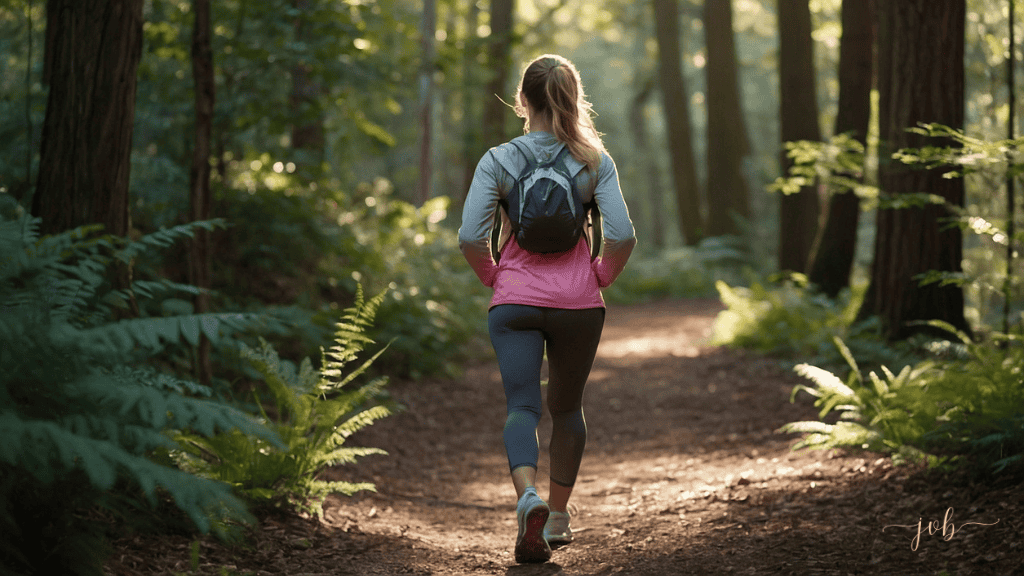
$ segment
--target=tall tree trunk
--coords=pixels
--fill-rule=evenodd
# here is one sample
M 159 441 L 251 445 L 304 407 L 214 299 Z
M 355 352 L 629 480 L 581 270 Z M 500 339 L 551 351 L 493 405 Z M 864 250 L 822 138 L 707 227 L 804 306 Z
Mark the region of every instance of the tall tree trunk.
M 856 140 L 865 145 L 871 113 L 871 90 L 873 85 L 874 33 L 873 0 L 844 0 L 842 4 L 842 31 L 838 76 L 839 80 L 839 94 L 835 130 L 836 134 L 850 133 Z M 819 287 L 822 292 L 833 298 L 849 285 L 852 265 L 855 257 L 858 225 L 860 213 L 859 199 L 853 191 L 837 191 L 830 196 L 827 219 L 809 274 L 810 281 Z
M 310 65 L 300 61 L 292 70 L 292 92 L 289 101 L 295 123 L 292 127 L 291 142 L 292 147 L 302 152 L 295 158 L 300 168 L 311 170 L 310 177 L 318 173 L 323 160 L 326 142 L 323 113 L 319 101 L 323 88 L 320 82 L 310 76 Z M 308 36 L 306 22 L 313 7 L 311 0 L 293 0 L 293 5 L 298 12 L 294 25 L 296 41 L 305 42 Z
M 52 234 L 94 222 L 103 224 L 107 233 L 126 236 L 130 228 L 129 193 L 130 160 L 136 91 L 137 71 L 142 48 L 143 0 L 48 0 L 43 81 L 50 87 L 42 135 L 37 187 L 32 203 L 32 213 L 41 218 L 41 234 Z
M 637 78 L 635 84 L 639 90 L 631 101 L 629 111 L 629 120 L 636 155 L 639 159 L 638 164 L 639 171 L 646 177 L 646 194 L 640 211 L 649 227 L 651 245 L 656 249 L 665 247 L 661 175 L 656 158 L 649 144 L 649 131 L 644 110 L 655 88 L 655 80 L 653 74 L 645 80 Z
M 477 0 L 467 0 L 468 6 L 466 27 L 467 33 L 465 48 L 462 53 L 463 59 L 463 99 L 462 103 L 463 121 L 463 148 L 464 168 L 462 184 L 452 209 L 453 213 L 460 214 L 477 163 L 483 153 L 481 139 L 480 75 L 478 71 L 480 67 L 481 42 L 477 32 L 480 18 L 480 8 Z
M 463 205 L 478 161 L 483 153 L 480 135 L 481 110 L 480 105 L 480 69 L 481 43 L 476 31 L 480 24 L 480 4 L 475 0 L 466 0 L 469 4 L 466 17 L 466 46 L 462 53 L 462 69 L 463 97 L 462 106 L 463 152 L 464 163 L 462 185 L 459 196 L 455 199 L 458 203 L 452 208 L 455 213 L 461 214 Z
M 819 141 L 821 137 L 818 121 L 818 110 L 811 30 L 811 18 L 808 0 L 778 0 L 778 15 L 780 46 L 779 54 L 781 141 L 786 142 L 801 140 Z M 806 272 L 821 217 L 820 202 L 816 188 L 808 186 L 796 193 L 780 196 L 780 226 L 779 265 L 781 270 Z M 783 149 L 781 157 L 783 173 L 788 172 L 791 162 Z
M 658 48 L 659 77 L 668 134 L 674 188 L 678 206 L 680 230 L 686 245 L 696 245 L 706 232 L 700 206 L 700 193 L 694 157 L 689 104 L 689 95 L 682 72 L 681 37 L 677 0 L 653 0 L 656 36 Z
M 707 103 L 708 115 L 707 138 L 707 164 L 708 234 L 712 236 L 742 233 L 737 219 L 748 220 L 750 215 L 748 187 L 744 177 L 743 162 L 750 149 L 739 89 L 733 27 L 732 0 L 706 0 L 704 6 L 704 19 L 707 50 Z
M 436 0 L 423 0 L 423 10 L 420 35 L 421 59 L 419 105 L 419 122 L 420 126 L 418 199 L 421 206 L 432 196 L 433 162 L 432 146 L 433 118 L 433 106 L 434 92 L 433 88 L 434 60 L 434 46 L 436 30 Z
M 192 41 L 192 63 L 195 92 L 195 132 L 192 165 L 190 175 L 190 217 L 192 221 L 210 219 L 211 205 L 210 176 L 211 172 L 211 136 L 215 98 L 215 86 L 210 31 L 210 0 L 193 0 L 194 23 Z M 208 289 L 211 285 L 210 239 L 208 230 L 197 230 L 191 244 L 189 268 L 191 284 L 201 289 Z M 200 382 L 208 385 L 213 377 L 210 359 L 210 343 L 205 334 L 201 334 L 195 362 L 195 373 Z M 195 313 L 209 312 L 209 295 L 204 292 L 194 296 Z
M 1006 232 L 1009 239 L 1006 248 L 1005 276 L 1002 289 L 1004 298 L 1002 311 L 1003 317 L 1003 332 L 1009 335 L 1010 325 L 1010 314 L 1014 275 L 1014 265 L 1016 249 L 1014 238 L 1016 230 L 1015 213 L 1016 178 L 1012 175 L 1008 175 L 1006 181 L 1006 195 L 1007 221 Z M 1015 79 L 1016 57 L 1015 53 L 1017 44 L 1015 32 L 1015 0 L 1010 0 L 1008 8 L 1009 18 L 1008 26 L 1009 44 L 1007 68 L 1008 107 L 1007 138 L 1013 140 L 1016 136 L 1016 84 Z
M 907 128 L 922 122 L 937 122 L 953 128 L 962 128 L 964 121 L 964 64 L 965 0 L 880 0 L 879 5 L 879 28 L 880 158 L 879 178 L 882 191 L 886 195 L 926 192 L 940 196 L 953 206 L 964 206 L 964 183 L 962 179 L 943 178 L 943 169 L 927 170 L 890 160 L 892 151 L 902 148 L 949 144 L 907 132 Z M 938 319 L 964 330 L 969 329 L 964 317 L 962 289 L 957 286 L 919 285 L 916 276 L 929 271 L 959 272 L 962 264 L 962 233 L 958 227 L 947 225 L 943 220 L 951 216 L 943 206 L 932 206 L 923 208 L 879 209 L 871 282 L 861 312 L 862 316 L 880 316 L 887 338 L 901 339 L 924 328 L 907 325 L 912 321 Z
M 491 32 L 488 47 L 488 68 L 491 74 L 484 93 L 483 128 L 483 145 L 487 148 L 505 142 L 509 137 L 506 129 L 507 107 L 500 98 L 507 98 L 507 87 L 511 66 L 511 52 L 514 0 L 491 0 L 490 25 Z
M 648 242 L 655 249 L 665 248 L 664 203 L 662 177 L 656 152 L 652 149 L 650 141 L 650 130 L 646 113 L 648 105 L 657 88 L 657 71 L 648 47 L 652 31 L 651 13 L 640 3 L 631 14 L 636 27 L 632 49 L 635 65 L 633 79 L 633 85 L 636 91 L 630 103 L 628 114 L 631 136 L 638 160 L 632 168 L 635 180 L 646 184 L 641 186 L 642 192 L 639 210 L 642 220 L 641 228 L 648 234 Z

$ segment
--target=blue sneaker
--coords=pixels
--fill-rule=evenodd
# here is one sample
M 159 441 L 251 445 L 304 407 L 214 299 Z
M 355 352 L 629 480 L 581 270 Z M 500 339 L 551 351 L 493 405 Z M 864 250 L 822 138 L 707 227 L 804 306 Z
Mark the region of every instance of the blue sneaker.
M 539 497 L 534 489 L 530 488 L 526 490 L 517 505 L 518 534 L 515 549 L 515 559 L 517 563 L 540 563 L 548 561 L 551 556 L 551 549 L 544 537 L 544 529 L 548 519 L 550 510 L 547 504 Z

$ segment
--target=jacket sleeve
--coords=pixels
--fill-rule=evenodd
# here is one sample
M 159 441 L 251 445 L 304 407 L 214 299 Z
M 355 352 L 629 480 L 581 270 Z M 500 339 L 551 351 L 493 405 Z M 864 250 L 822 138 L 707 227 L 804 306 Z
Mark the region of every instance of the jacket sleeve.
M 610 286 L 623 270 L 636 244 L 635 230 L 630 218 L 619 184 L 616 167 L 610 156 L 603 155 L 598 174 L 598 180 L 593 193 L 602 217 L 604 243 L 602 255 L 592 263 L 600 287 Z
M 494 216 L 500 197 L 500 191 L 511 187 L 511 177 L 496 159 L 493 148 L 485 154 L 476 167 L 463 210 L 462 223 L 458 233 L 460 248 L 467 261 L 482 283 L 489 287 L 493 287 L 498 268 L 491 255 L 489 243 Z

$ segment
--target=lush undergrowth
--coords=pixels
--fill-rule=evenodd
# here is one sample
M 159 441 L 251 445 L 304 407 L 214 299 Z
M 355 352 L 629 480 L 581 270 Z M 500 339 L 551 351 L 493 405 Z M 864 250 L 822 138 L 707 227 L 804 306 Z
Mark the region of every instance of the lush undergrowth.
M 89 226 L 46 238 L 37 235 L 37 221 L 4 204 L 0 232 L 0 435 L 0 570 L 12 574 L 100 574 L 108 531 L 134 530 L 144 521 L 166 531 L 175 523 L 228 538 L 240 535 L 240 528 L 253 519 L 251 505 L 279 498 L 294 506 L 316 510 L 324 492 L 371 488 L 361 484 L 345 485 L 320 483 L 315 476 L 327 465 L 348 463 L 375 450 L 341 446 L 349 434 L 388 414 L 380 378 L 350 391 L 341 388 L 363 373 L 378 356 L 359 359 L 355 370 L 345 368 L 372 339 L 364 334 L 384 296 L 363 303 L 360 291 L 334 332 L 334 343 L 316 372 L 307 360 L 296 373 L 278 360 L 271 346 L 248 351 L 242 338 L 267 326 L 258 315 L 235 313 L 197 314 L 180 310 L 197 289 L 165 280 L 136 280 L 119 289 L 127 266 L 217 223 L 196 223 L 164 230 L 133 240 L 101 235 Z M 203 335 L 225 356 L 238 349 L 275 394 L 278 409 L 270 416 L 258 399 L 251 403 L 232 402 L 178 370 L 177 349 L 196 345 Z
M 613 285 L 603 291 L 606 301 L 615 304 L 626 304 L 670 298 L 714 297 L 716 280 L 735 282 L 742 279 L 744 270 L 749 270 L 754 267 L 751 254 L 743 248 L 743 239 L 736 237 L 723 236 L 708 238 L 695 247 L 681 247 L 665 249 L 654 253 L 635 253 Z
M 819 410 L 820 421 L 791 422 L 782 431 L 806 434 L 798 447 L 863 449 L 891 453 L 896 461 L 920 461 L 968 468 L 982 475 L 1024 470 L 1024 348 L 1019 337 L 993 333 L 979 343 L 941 323 L 933 322 L 933 328 L 946 331 L 948 339 L 920 339 L 898 343 L 884 343 L 873 322 L 854 323 L 859 298 L 856 291 L 835 301 L 824 298 L 805 285 L 787 281 L 772 285 L 755 284 L 745 289 L 718 284 L 726 309 L 715 323 L 715 340 L 720 344 L 749 348 L 774 354 L 788 362 L 800 362 L 793 368 L 809 382 L 794 388 L 794 400 L 809 393 Z
M 982 203 L 964 207 L 945 204 L 952 217 L 947 220 L 966 234 L 964 272 L 932 271 L 917 278 L 919 284 L 939 283 L 957 285 L 975 302 L 964 313 L 975 322 L 977 341 L 939 322 L 931 322 L 933 333 L 944 332 L 946 337 L 890 343 L 881 339 L 874 320 L 854 324 L 859 304 L 859 289 L 833 302 L 805 286 L 788 282 L 769 287 L 732 288 L 720 283 L 719 290 L 728 310 L 719 317 L 715 331 L 719 342 L 774 353 L 799 364 L 794 368 L 813 383 L 809 386 L 798 386 L 793 393 L 810 392 L 820 410 L 820 421 L 791 423 L 786 431 L 808 433 L 802 446 L 859 448 L 891 452 L 899 459 L 913 459 L 962 466 L 981 473 L 1024 471 L 1024 347 L 1020 335 L 1001 333 L 991 325 L 1001 323 L 1003 332 L 1021 329 L 1019 263 L 1006 259 L 1007 247 L 1024 242 L 1024 236 L 1010 225 L 1002 209 Z M 920 136 L 938 138 L 936 146 L 898 151 L 892 159 L 906 164 L 946 170 L 945 176 L 1001 182 L 1020 174 L 1020 140 L 987 141 L 966 136 L 962 131 L 935 124 L 909 128 Z M 797 142 L 789 146 L 795 165 L 775 187 L 783 188 L 819 180 L 838 190 L 854 189 L 866 204 L 898 209 L 943 200 L 921 194 L 881 195 L 878 189 L 849 178 L 865 165 L 865 148 L 843 135 L 828 143 Z M 1008 304 L 996 315 L 991 300 Z
M 448 223 L 450 199 L 438 196 L 419 207 L 395 198 L 391 183 L 384 178 L 357 186 L 350 192 L 337 191 L 335 182 L 308 182 L 266 169 L 256 171 L 246 168 L 235 175 L 231 190 L 222 190 L 222 209 L 232 228 L 218 238 L 218 261 L 214 283 L 220 307 L 250 310 L 275 316 L 278 329 L 265 336 L 285 357 L 293 360 L 315 355 L 319 346 L 330 339 L 333 319 L 354 301 L 357 285 L 372 293 L 388 292 L 378 309 L 375 324 L 367 330 L 374 340 L 392 342 L 386 361 L 378 368 L 393 376 L 412 378 L 457 372 L 463 361 L 486 351 L 480 327 L 485 326 L 489 290 L 480 285 L 459 252 L 456 233 Z

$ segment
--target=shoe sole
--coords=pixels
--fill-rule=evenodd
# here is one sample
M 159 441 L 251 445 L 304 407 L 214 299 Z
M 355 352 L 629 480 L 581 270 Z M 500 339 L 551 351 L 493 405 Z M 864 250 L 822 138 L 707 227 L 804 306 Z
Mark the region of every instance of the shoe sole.
M 548 538 L 547 542 L 552 549 L 560 548 L 565 546 L 573 542 L 573 537 L 570 536 L 566 538 L 562 537 Z
M 545 506 L 537 506 L 527 512 L 525 520 L 525 530 L 517 541 L 515 548 L 515 558 L 517 563 L 539 563 L 548 561 L 551 556 L 551 549 L 543 535 L 543 530 L 549 515 L 549 509 Z

